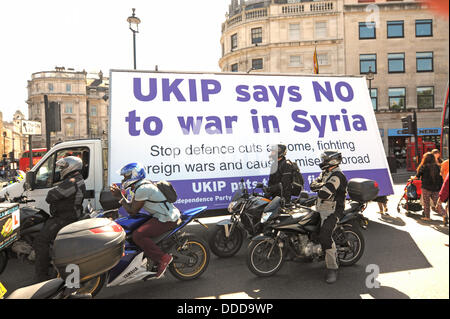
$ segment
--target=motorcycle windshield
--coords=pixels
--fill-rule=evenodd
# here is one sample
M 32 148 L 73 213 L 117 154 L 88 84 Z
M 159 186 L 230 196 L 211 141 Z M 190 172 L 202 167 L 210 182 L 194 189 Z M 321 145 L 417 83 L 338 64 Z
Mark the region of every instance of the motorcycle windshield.
M 230 201 L 234 202 L 237 201 L 242 197 L 244 193 L 244 189 L 238 189 L 233 195 L 232 200 Z

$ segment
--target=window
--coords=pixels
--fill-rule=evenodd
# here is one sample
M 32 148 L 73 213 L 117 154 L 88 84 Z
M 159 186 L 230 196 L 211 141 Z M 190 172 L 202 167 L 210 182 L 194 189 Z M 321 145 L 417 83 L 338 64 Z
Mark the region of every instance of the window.
M 72 91 L 71 86 L 71 84 L 66 84 L 66 92 L 71 92 Z
M 289 40 L 293 41 L 297 41 L 300 40 L 300 24 L 289 24 Z
M 251 38 L 252 44 L 255 44 L 262 43 L 262 28 L 260 27 L 258 28 L 252 28 L 251 31 Z
M 415 29 L 416 37 L 428 37 L 433 35 L 432 23 L 432 19 L 427 19 L 423 20 L 416 20 Z
M 403 38 L 404 36 L 404 21 L 388 21 L 387 24 L 387 37 L 390 38 Z
M 359 39 L 375 39 L 376 37 L 376 28 L 375 22 L 360 22 L 359 25 Z
M 55 162 L 60 159 L 69 156 L 75 156 L 81 158 L 83 162 L 82 175 L 85 180 L 89 175 L 89 148 L 83 147 L 78 147 L 76 148 L 72 148 L 60 150 L 53 154 L 42 163 L 36 173 L 35 186 L 38 189 L 47 188 L 51 188 L 54 184 L 60 180 L 60 168 L 55 167 Z
M 231 37 L 231 48 L 232 50 L 236 48 L 237 48 L 237 34 L 233 34 Z
M 48 83 L 48 89 L 51 93 L 54 89 L 53 83 Z
M 328 54 L 326 53 L 322 54 L 317 54 L 317 58 L 319 66 L 320 65 L 328 65 L 329 63 L 328 58 Z
M 257 59 L 252 59 L 252 69 L 256 70 L 263 69 L 263 59 L 261 58 Z
M 65 135 L 68 136 L 74 136 L 75 134 L 75 125 L 73 121 L 69 121 L 65 123 Z
M 406 89 L 404 88 L 390 88 L 388 89 L 389 101 L 389 108 L 392 110 L 398 110 L 405 109 L 406 107 Z
M 291 67 L 298 67 L 302 66 L 302 61 L 301 56 L 295 55 L 294 56 L 290 56 L 289 65 Z
M 379 110 L 378 109 L 378 92 L 377 88 L 371 88 L 370 93 L 373 109 L 375 111 Z
M 71 103 L 65 103 L 64 113 L 71 114 L 73 114 L 73 104 Z
M 238 64 L 236 63 L 234 64 L 232 64 L 231 67 L 231 72 L 238 72 Z
M 416 55 L 416 71 L 419 72 L 433 72 L 433 52 L 417 52 Z
M 93 116 L 97 116 L 97 107 L 96 105 L 92 105 L 91 107 L 90 105 L 90 115 Z
M 325 21 L 321 21 L 323 22 L 316 22 L 315 25 L 315 32 L 316 38 L 325 38 L 328 36 L 327 27 L 327 22 Z
M 417 107 L 420 108 L 434 108 L 434 87 L 417 87 Z
M 405 72 L 405 57 L 404 53 L 391 53 L 393 54 L 388 54 L 388 72 L 391 73 L 401 73 Z
M 369 68 L 373 73 L 376 73 L 376 54 L 361 54 L 360 57 L 360 74 L 365 74 L 369 72 Z

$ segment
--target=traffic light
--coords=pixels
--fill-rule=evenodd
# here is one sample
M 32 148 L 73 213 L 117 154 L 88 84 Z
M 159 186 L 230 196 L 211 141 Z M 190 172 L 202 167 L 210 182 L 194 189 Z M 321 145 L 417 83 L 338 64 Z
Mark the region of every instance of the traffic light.
M 402 128 L 404 129 L 404 133 L 407 134 L 414 134 L 414 126 L 413 119 L 411 115 L 407 115 L 409 116 L 403 117 L 401 118 L 402 124 Z

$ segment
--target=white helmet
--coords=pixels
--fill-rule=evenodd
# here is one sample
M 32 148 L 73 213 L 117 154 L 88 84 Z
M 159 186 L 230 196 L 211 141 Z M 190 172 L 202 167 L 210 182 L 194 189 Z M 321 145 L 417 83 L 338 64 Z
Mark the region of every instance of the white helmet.
M 64 158 L 60 159 L 55 163 L 56 167 L 60 169 L 61 175 L 61 179 L 63 179 L 69 174 L 76 171 L 81 171 L 82 169 L 82 160 L 79 158 L 75 156 L 69 156 Z

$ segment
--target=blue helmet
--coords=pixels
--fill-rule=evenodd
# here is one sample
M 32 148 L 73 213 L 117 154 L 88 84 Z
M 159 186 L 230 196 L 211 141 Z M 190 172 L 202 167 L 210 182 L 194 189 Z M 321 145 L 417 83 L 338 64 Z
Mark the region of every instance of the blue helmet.
M 141 180 L 146 178 L 146 176 L 145 169 L 138 163 L 131 163 L 126 165 L 120 170 L 120 174 L 124 177 L 122 181 L 122 188 L 125 189 L 129 188 L 131 186 L 137 182 Z

